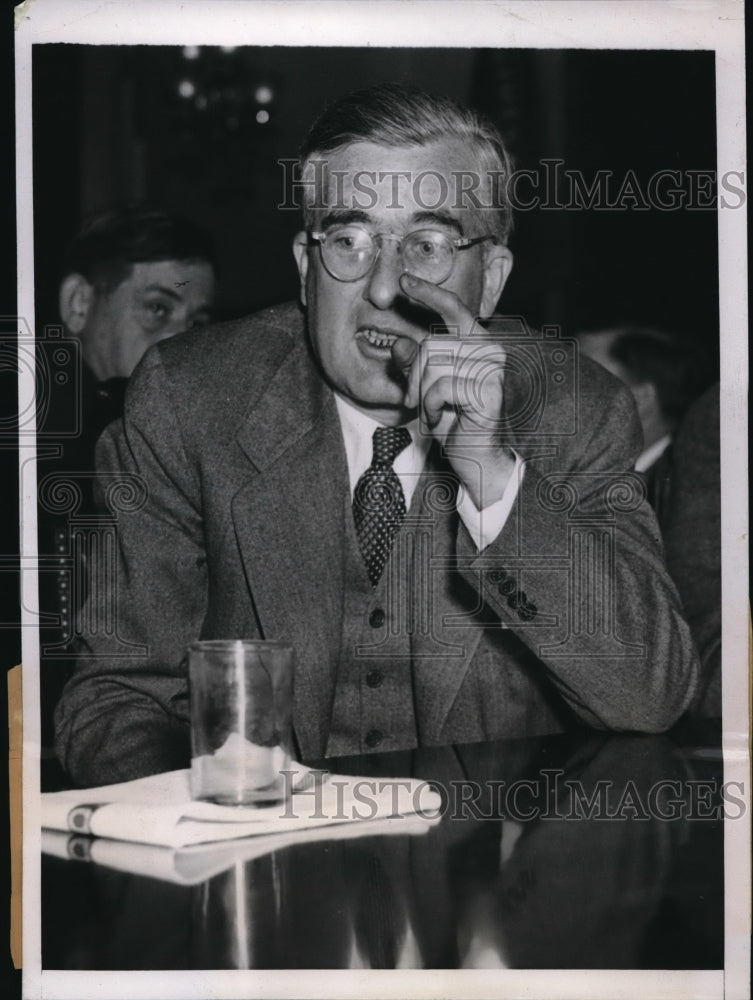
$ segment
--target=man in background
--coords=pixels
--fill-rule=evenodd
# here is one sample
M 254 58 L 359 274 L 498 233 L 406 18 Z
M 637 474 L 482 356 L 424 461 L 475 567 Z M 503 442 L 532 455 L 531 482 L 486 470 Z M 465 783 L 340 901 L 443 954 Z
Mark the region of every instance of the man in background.
M 59 292 L 59 311 L 67 332 L 79 340 L 83 364 L 80 388 L 81 436 L 72 449 L 87 468 L 94 468 L 87 459 L 104 426 L 121 415 L 126 382 L 147 349 L 156 343 L 209 321 L 215 294 L 214 252 L 209 238 L 192 222 L 158 209 L 130 207 L 97 214 L 81 229 L 66 252 Z
M 80 583 L 86 555 L 71 550 L 70 518 L 96 517 L 94 457 L 95 443 L 107 425 L 122 416 L 126 383 L 146 350 L 155 343 L 209 322 L 215 294 L 214 251 L 209 237 L 191 221 L 156 208 L 133 206 L 100 212 L 87 221 L 66 250 L 59 289 L 59 311 L 67 336 L 48 344 L 76 361 L 60 371 L 53 365 L 48 394 L 42 397 L 38 429 L 43 445 L 38 450 L 39 514 L 39 559 L 55 558 L 56 568 L 40 573 L 40 609 L 43 622 L 58 622 L 42 628 L 43 651 L 42 692 L 43 743 L 51 739 L 51 713 L 67 673 L 70 641 L 75 617 L 85 597 Z M 59 498 L 74 497 L 69 509 L 60 510 Z M 78 351 L 72 350 L 71 339 L 78 343 Z
M 698 350 L 670 333 L 649 327 L 625 325 L 577 335 L 581 352 L 596 361 L 626 384 L 634 397 L 643 433 L 643 448 L 635 464 L 635 470 L 644 476 L 649 500 L 663 528 L 666 519 L 672 466 L 672 437 L 685 412 L 709 382 L 708 368 Z

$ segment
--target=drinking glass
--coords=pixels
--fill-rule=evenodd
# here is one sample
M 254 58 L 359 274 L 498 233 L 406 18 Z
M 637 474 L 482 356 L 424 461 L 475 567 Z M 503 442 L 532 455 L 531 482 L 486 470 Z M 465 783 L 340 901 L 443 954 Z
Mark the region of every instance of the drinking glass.
M 192 758 L 191 765 L 191 793 L 193 798 L 228 805 L 271 804 L 285 800 L 289 783 L 281 772 L 291 766 L 294 651 L 291 645 L 280 641 L 236 639 L 199 641 L 189 645 L 188 652 Z

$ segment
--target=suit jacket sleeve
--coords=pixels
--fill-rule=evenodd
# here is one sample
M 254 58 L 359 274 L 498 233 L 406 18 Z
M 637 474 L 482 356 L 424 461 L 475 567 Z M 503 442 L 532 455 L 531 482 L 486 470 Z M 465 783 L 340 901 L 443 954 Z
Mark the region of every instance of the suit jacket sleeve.
M 580 384 L 580 433 L 559 443 L 555 459 L 528 462 L 516 505 L 497 539 L 479 554 L 462 524 L 458 528 L 458 555 L 466 580 L 479 592 L 480 604 L 490 608 L 502 627 L 512 629 L 534 651 L 560 695 L 581 720 L 598 729 L 664 731 L 677 720 L 691 700 L 698 679 L 697 656 L 672 583 L 665 567 L 657 522 L 642 494 L 640 480 L 631 471 L 640 446 L 640 429 L 630 393 L 612 380 L 606 393 L 598 381 L 592 389 L 588 379 Z
M 147 356 L 130 386 L 125 419 L 109 427 L 97 446 L 97 471 L 139 483 L 129 510 L 118 513 L 116 564 L 112 578 L 97 582 L 92 578 L 84 619 L 89 624 L 79 646 L 76 670 L 55 712 L 57 753 L 72 779 L 82 785 L 102 784 L 188 765 L 189 743 L 185 647 L 200 635 L 206 607 L 206 568 L 198 481 L 186 456 L 180 428 L 170 397 L 170 388 L 156 352 Z
M 699 651 L 702 677 L 691 711 L 695 714 L 721 717 L 721 699 L 721 531 L 719 405 L 719 384 L 709 390 L 692 406 L 676 436 L 674 452 L 673 476 L 665 535 L 668 567 L 678 587 L 685 613 Z

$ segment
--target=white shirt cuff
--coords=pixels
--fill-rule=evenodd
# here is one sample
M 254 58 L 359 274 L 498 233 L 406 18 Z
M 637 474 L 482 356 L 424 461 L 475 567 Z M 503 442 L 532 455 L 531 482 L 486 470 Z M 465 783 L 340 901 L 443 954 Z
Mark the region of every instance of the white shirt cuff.
M 517 497 L 525 469 L 524 461 L 514 450 L 515 464 L 502 498 L 479 512 L 466 490 L 461 487 L 458 493 L 457 510 L 478 550 L 482 551 L 496 539 L 504 527 Z

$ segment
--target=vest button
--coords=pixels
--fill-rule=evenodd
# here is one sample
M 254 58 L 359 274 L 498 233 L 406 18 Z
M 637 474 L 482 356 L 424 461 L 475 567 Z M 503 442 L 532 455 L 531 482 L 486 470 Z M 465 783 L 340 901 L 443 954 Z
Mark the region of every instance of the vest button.
M 370 748 L 374 748 L 380 745 L 384 737 L 382 731 L 374 729 L 376 730 L 371 730 L 366 734 L 365 741 L 366 745 Z
M 377 670 L 370 670 L 366 676 L 366 683 L 371 688 L 377 688 L 383 683 L 383 675 L 381 671 Z
M 372 611 L 369 616 L 369 623 L 372 628 L 379 628 L 384 624 L 386 617 L 384 610 L 380 608 L 377 608 Z

